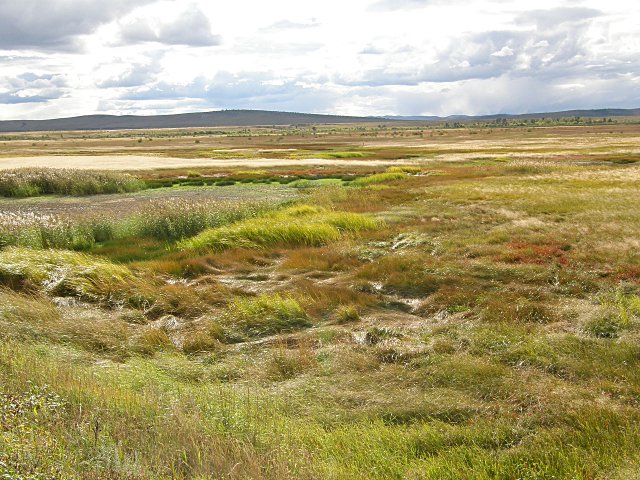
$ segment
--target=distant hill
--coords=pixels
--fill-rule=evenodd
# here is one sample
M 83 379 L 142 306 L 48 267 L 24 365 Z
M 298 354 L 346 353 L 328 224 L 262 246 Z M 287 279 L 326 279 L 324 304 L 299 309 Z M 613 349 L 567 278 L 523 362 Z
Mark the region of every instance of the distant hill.
M 172 128 L 192 128 L 270 126 L 353 123 L 395 121 L 483 121 L 505 118 L 513 119 L 582 117 L 589 118 L 640 116 L 640 108 L 635 109 L 608 109 L 574 110 L 525 114 L 498 114 L 478 116 L 454 115 L 445 117 L 431 116 L 403 116 L 361 117 L 254 110 L 228 110 L 181 114 L 138 116 L 132 115 L 92 115 L 42 120 L 12 120 L 0 121 L 0 133 L 17 132 L 100 130 L 151 129 Z
M 502 118 L 515 119 L 526 119 L 547 118 L 551 119 L 560 118 L 580 117 L 591 118 L 617 117 L 640 116 L 640 107 L 633 109 L 598 109 L 570 110 L 554 112 L 545 112 L 525 114 L 496 114 L 476 116 L 460 115 L 453 115 L 444 117 L 432 116 L 385 116 L 384 118 L 392 120 L 415 121 L 462 121 L 485 120 L 493 120 Z
M 225 110 L 208 112 L 164 115 L 141 116 L 127 115 L 122 116 L 110 115 L 91 115 L 65 118 L 42 120 L 16 120 L 0 121 L 0 132 L 70 131 L 81 130 L 112 130 L 135 129 L 184 128 L 238 126 L 256 126 L 314 124 L 331 124 L 386 121 L 384 118 L 329 115 L 283 112 L 252 110 Z

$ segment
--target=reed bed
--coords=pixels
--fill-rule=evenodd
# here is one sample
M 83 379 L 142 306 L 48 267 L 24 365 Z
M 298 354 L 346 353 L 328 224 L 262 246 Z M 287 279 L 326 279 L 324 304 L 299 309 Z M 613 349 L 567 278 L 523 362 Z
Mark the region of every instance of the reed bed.
M 0 248 L 8 246 L 24 246 L 34 248 L 54 248 L 80 250 L 87 250 L 101 242 L 132 237 L 143 237 L 169 242 L 180 240 L 195 235 L 208 228 L 215 227 L 257 216 L 276 207 L 278 203 L 267 201 L 261 202 L 241 203 L 209 201 L 177 200 L 156 201 L 124 218 L 119 219 L 105 214 L 96 214 L 86 213 L 72 217 L 31 212 L 8 212 L 0 215 Z
M 146 188 L 146 184 L 142 181 L 129 174 L 115 172 L 66 169 L 40 168 L 28 168 L 24 169 L 7 170 L 0 172 L 0 196 L 25 198 L 49 194 L 79 196 L 99 194 L 125 193 L 139 191 Z

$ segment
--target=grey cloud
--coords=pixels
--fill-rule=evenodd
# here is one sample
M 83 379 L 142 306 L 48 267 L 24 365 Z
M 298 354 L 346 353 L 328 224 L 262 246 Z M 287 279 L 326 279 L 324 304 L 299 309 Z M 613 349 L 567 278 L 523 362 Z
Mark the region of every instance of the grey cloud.
M 101 25 L 113 21 L 118 17 L 142 5 L 150 3 L 157 0 L 110 0 L 106 2 L 99 2 L 92 0 L 48 0 L 44 2 L 40 0 L 2 0 L 0 4 L 0 49 L 30 49 L 76 51 L 82 49 L 78 36 L 92 33 Z
M 211 31 L 211 23 L 204 13 L 196 8 L 185 11 L 172 22 L 164 23 L 154 29 L 146 20 L 138 18 L 121 26 L 121 43 L 126 44 L 144 42 L 155 42 L 172 45 L 209 46 L 222 44 L 222 38 L 218 35 L 214 35 Z
M 161 72 L 162 70 L 160 63 L 156 60 L 149 63 L 129 65 L 121 74 L 111 77 L 97 83 L 98 88 L 121 88 L 136 87 L 149 84 L 155 81 L 157 74 Z
M 67 94 L 68 88 L 67 80 L 63 75 L 51 74 L 39 74 L 28 72 L 17 76 L 4 78 L 0 85 L 0 104 L 36 103 L 43 102 L 63 97 Z
M 119 102 L 138 102 L 175 101 L 180 100 L 184 103 L 215 108 L 290 109 L 304 111 L 331 111 L 333 95 L 322 87 L 305 85 L 298 80 L 290 80 L 274 83 L 274 75 L 258 72 L 244 72 L 240 74 L 234 74 L 227 72 L 221 72 L 211 78 L 200 77 L 186 85 L 180 85 L 161 82 L 149 88 L 133 89 L 120 97 Z
M 451 84 L 445 89 L 441 89 L 430 94 L 426 94 L 418 89 L 405 91 L 393 94 L 394 103 L 391 107 L 391 111 L 401 111 L 408 115 L 441 115 L 462 114 L 477 115 L 507 113 L 530 113 L 567 110 L 579 108 L 627 108 L 640 104 L 640 92 L 638 88 L 638 77 L 621 80 L 607 80 L 594 85 L 589 78 L 564 79 L 551 82 L 535 78 L 512 78 L 505 76 L 497 79 L 468 81 Z M 588 85 L 583 88 L 568 89 L 562 84 L 567 80 Z

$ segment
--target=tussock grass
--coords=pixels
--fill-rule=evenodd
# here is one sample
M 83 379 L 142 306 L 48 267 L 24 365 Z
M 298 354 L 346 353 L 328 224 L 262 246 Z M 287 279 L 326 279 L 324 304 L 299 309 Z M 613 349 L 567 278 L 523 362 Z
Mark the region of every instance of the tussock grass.
M 310 322 L 307 314 L 304 309 L 294 297 L 277 294 L 262 294 L 256 297 L 238 297 L 229 304 L 226 314 L 225 323 L 229 324 L 252 337 L 258 337 L 278 333 L 292 331 L 309 326 Z
M 387 171 L 387 172 L 371 175 L 366 177 L 362 177 L 355 180 L 350 184 L 360 187 L 401 180 L 407 178 L 406 172 L 402 171 Z
M 30 197 L 50 194 L 80 196 L 86 195 L 134 192 L 145 188 L 145 183 L 128 174 L 113 172 L 65 169 L 34 168 L 30 169 L 7 170 L 0 172 L 0 196 L 11 197 Z
M 11 247 L 0 251 L 0 282 L 14 288 L 25 288 L 34 287 L 55 296 L 75 296 L 90 300 L 106 300 L 117 297 L 121 293 L 121 289 L 135 278 L 128 268 L 94 257 L 81 253 L 59 250 L 36 250 L 19 247 Z
M 412 174 L 419 173 L 422 171 L 422 167 L 416 166 L 406 165 L 403 165 L 399 166 L 394 166 L 390 167 L 385 171 L 388 173 L 407 173 Z
M 43 328 L 47 328 L 52 323 L 59 321 L 60 315 L 55 305 L 51 300 L 45 297 L 30 295 L 23 295 L 5 288 L 0 288 L 0 331 L 3 338 L 36 339 L 43 336 L 39 335 Z
M 322 208 L 305 205 L 293 207 L 256 218 L 239 222 L 225 227 L 210 229 L 193 238 L 180 243 L 179 248 L 200 251 L 219 251 L 231 248 L 259 248 L 275 246 L 321 246 L 339 240 L 344 234 L 355 234 L 359 232 L 378 228 L 379 224 L 375 219 L 359 214 L 344 212 L 333 212 Z

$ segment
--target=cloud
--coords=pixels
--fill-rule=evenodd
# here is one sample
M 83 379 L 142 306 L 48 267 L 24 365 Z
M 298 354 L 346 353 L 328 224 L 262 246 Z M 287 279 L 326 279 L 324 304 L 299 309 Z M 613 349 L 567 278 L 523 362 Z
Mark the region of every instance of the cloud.
M 0 49 L 23 49 L 77 51 L 82 48 L 77 36 L 93 33 L 97 28 L 142 5 L 150 3 L 155 0 L 110 0 L 106 2 L 99 2 L 92 0 L 48 0 L 44 2 L 40 0 L 1 0 L 0 5 Z
M 640 104 L 640 92 L 637 87 L 640 78 L 592 80 L 587 78 L 566 79 L 549 82 L 545 80 L 531 77 L 522 77 L 516 78 L 505 76 L 499 78 L 449 84 L 447 89 L 435 90 L 429 93 L 419 89 L 412 89 L 392 96 L 396 101 L 391 111 L 404 111 L 417 116 L 426 112 L 442 115 L 459 114 L 479 115 L 501 113 L 535 113 L 567 110 L 579 108 L 627 108 Z M 567 85 L 568 80 L 576 84 Z
M 379 0 L 370 7 L 370 11 L 385 11 L 404 10 L 420 8 L 435 4 L 450 3 L 443 0 Z
M 384 49 L 377 46 L 373 45 L 370 44 L 365 47 L 359 52 L 360 54 L 369 55 L 382 55 L 388 53 L 388 51 Z
M 50 74 L 39 74 L 29 72 L 13 77 L 4 78 L 0 85 L 0 104 L 38 103 L 60 98 L 66 95 L 68 91 L 66 78 L 62 75 Z
M 270 25 L 262 29 L 264 31 L 277 31 L 288 30 L 305 29 L 318 27 L 321 24 L 314 19 L 308 22 L 296 22 L 285 19 L 273 23 Z
M 204 108 L 235 108 L 288 110 L 328 112 L 334 107 L 334 101 L 338 101 L 332 89 L 325 86 L 304 83 L 296 79 L 280 79 L 268 73 L 244 71 L 239 73 L 220 72 L 211 77 L 201 76 L 186 84 L 176 84 L 168 82 L 159 82 L 151 87 L 133 89 L 121 95 L 115 104 L 135 104 L 141 102 L 176 101 Z
M 498 51 L 491 53 L 491 56 L 500 57 L 505 57 L 514 55 L 514 50 L 508 46 L 504 46 L 503 48 Z
M 136 87 L 152 83 L 156 77 L 162 70 L 159 60 L 155 59 L 148 63 L 140 63 L 125 66 L 120 73 L 100 81 L 95 85 L 100 88 L 121 88 Z
M 0 117 L 11 118 L 92 113 L 95 106 L 113 113 L 152 113 L 209 108 L 265 108 L 352 114 L 428 114 L 512 112 L 593 105 L 635 106 L 640 90 L 640 37 L 636 27 L 640 6 L 580 0 L 530 3 L 501 0 L 367 0 L 360 2 L 325 2 L 312 8 L 292 1 L 251 4 L 253 15 L 249 15 L 246 2 L 211 2 L 195 0 L 0 0 Z
M 498 78 L 507 75 L 514 77 L 534 77 L 543 80 L 549 80 L 581 76 L 597 78 L 604 78 L 633 74 L 640 71 L 640 51 L 632 49 L 622 50 L 590 35 L 591 22 L 575 19 L 588 19 L 595 12 L 571 9 L 569 15 L 564 11 L 567 22 L 561 29 L 505 30 L 465 34 L 452 38 L 435 53 L 435 60 L 409 63 L 391 62 L 354 73 L 338 73 L 332 78 L 338 84 L 356 86 L 381 86 L 385 85 L 410 86 L 425 83 L 447 83 L 468 80 L 480 80 Z M 360 53 L 386 53 L 377 49 L 365 50 Z M 537 22 L 540 17 L 537 13 L 531 21 Z
M 603 12 L 595 9 L 583 7 L 559 7 L 557 8 L 542 10 L 534 10 L 522 13 L 516 17 L 515 22 L 522 25 L 534 25 L 539 29 L 547 29 L 556 27 L 563 24 L 579 22 L 602 16 Z
M 136 18 L 122 25 L 120 35 L 120 41 L 123 45 L 143 42 L 156 42 L 171 45 L 207 46 L 221 45 L 222 41 L 221 36 L 212 34 L 210 20 L 197 7 L 184 11 L 175 19 L 170 22 L 161 22 L 155 25 L 143 18 Z

